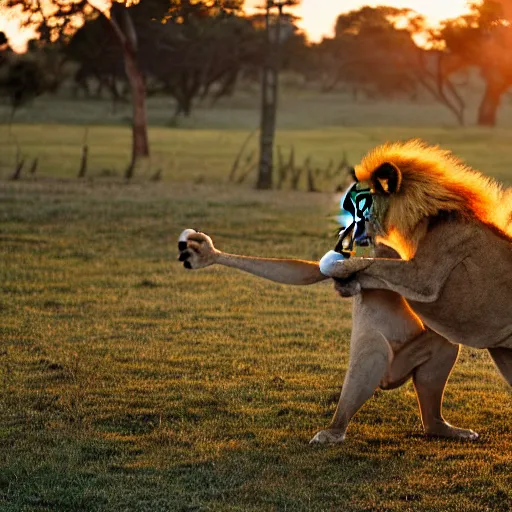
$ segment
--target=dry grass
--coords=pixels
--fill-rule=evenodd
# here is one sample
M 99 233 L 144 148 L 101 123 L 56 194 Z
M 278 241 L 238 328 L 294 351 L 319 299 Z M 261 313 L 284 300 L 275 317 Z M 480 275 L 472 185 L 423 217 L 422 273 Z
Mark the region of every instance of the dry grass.
M 506 511 L 510 502 L 512 434 L 510 430 L 510 394 L 484 352 L 465 351 L 450 382 L 446 398 L 446 417 L 457 425 L 476 428 L 483 440 L 471 445 L 423 438 L 411 384 L 393 392 L 379 392 L 356 416 L 344 446 L 313 449 L 306 444 L 316 429 L 325 426 L 332 414 L 347 363 L 351 304 L 338 299 L 329 285 L 292 289 L 221 268 L 187 274 L 175 260 L 174 239 L 184 226 L 199 226 L 214 234 L 219 247 L 249 254 L 318 258 L 331 244 L 328 214 L 333 211 L 332 195 L 257 193 L 250 190 L 201 185 L 85 183 L 41 180 L 1 186 L 2 320 L 0 454 L 0 507 L 4 510 L 384 510 Z
M 325 426 L 334 410 L 348 359 L 351 302 L 339 300 L 329 284 L 290 289 L 223 268 L 187 273 L 175 260 L 175 238 L 184 227 L 198 227 L 212 234 L 220 249 L 248 254 L 316 259 L 332 246 L 334 195 L 258 191 L 224 184 L 232 158 L 246 132 L 152 128 L 152 145 L 165 173 L 163 183 L 148 183 L 142 176 L 128 186 L 120 178 L 99 176 L 105 167 L 120 174 L 128 159 L 126 127 L 91 127 L 91 180 L 75 180 L 83 128 L 58 125 L 16 125 L 13 129 L 27 154 L 41 156 L 37 178 L 0 183 L 0 289 L 0 382 L 0 509 L 7 511 L 194 511 L 204 510 L 227 511 L 509 511 L 512 494 L 511 395 L 484 352 L 464 350 L 447 388 L 444 413 L 450 422 L 479 431 L 482 439 L 474 444 L 424 439 L 411 383 L 391 392 L 378 392 L 355 417 L 344 446 L 311 448 L 307 443 L 317 429 Z M 511 183 L 510 131 L 365 127 L 282 131 L 279 139 L 324 162 L 346 150 L 352 160 L 384 138 L 419 136 L 451 146 L 472 163 Z M 5 179 L 14 154 L 4 137 L 0 154 Z
M 331 159 L 337 165 L 346 153 L 350 163 L 356 164 L 371 147 L 389 140 L 405 140 L 418 137 L 451 149 L 473 166 L 512 185 L 512 152 L 510 148 L 512 129 L 489 130 L 470 128 L 456 130 L 444 128 L 378 127 L 325 127 L 321 129 L 279 131 L 277 139 L 285 157 L 293 145 L 298 165 L 302 164 L 306 157 L 311 156 L 313 167 L 326 168 Z M 171 182 L 216 184 L 227 181 L 232 163 L 248 132 L 237 129 L 227 130 L 195 130 L 152 127 L 150 133 L 152 152 L 151 161 L 143 163 L 135 174 L 141 179 L 148 179 L 156 170 L 161 169 L 164 181 Z M 37 175 L 49 177 L 77 177 L 80 164 L 84 128 L 70 125 L 37 125 L 15 125 L 10 129 L 0 124 L 0 178 L 11 176 L 15 165 L 16 139 L 21 149 L 21 155 L 27 159 L 27 173 L 32 158 L 39 157 Z M 92 178 L 122 177 L 130 159 L 130 131 L 129 127 L 93 126 L 88 129 L 89 157 L 88 176 Z M 335 183 L 321 183 L 323 189 L 333 191 Z M 256 182 L 254 173 L 247 179 L 246 184 Z M 247 153 L 256 148 L 257 137 L 249 147 Z M 305 190 L 305 175 L 300 187 Z

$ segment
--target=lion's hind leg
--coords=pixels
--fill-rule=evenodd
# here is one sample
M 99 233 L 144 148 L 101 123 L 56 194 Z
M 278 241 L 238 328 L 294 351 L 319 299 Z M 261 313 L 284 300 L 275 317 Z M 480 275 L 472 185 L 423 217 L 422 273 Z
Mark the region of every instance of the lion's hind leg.
M 449 424 L 442 416 L 442 404 L 445 386 L 458 356 L 459 346 L 451 343 L 431 330 L 428 329 L 395 351 L 392 363 L 381 384 L 381 388 L 385 390 L 397 388 L 403 384 L 412 376 L 416 392 L 423 425 L 427 435 L 443 437 L 467 439 L 476 439 L 479 435 L 471 430 L 460 429 Z
M 388 368 L 392 355 L 389 346 L 381 334 L 376 331 L 370 331 L 359 335 L 352 333 L 351 349 L 349 367 L 345 377 L 340 398 L 333 418 L 328 428 L 319 432 L 311 439 L 310 444 L 323 444 L 340 443 L 344 441 L 347 428 L 351 419 L 365 402 L 373 395 Z
M 431 349 L 431 357 L 425 362 L 416 368 L 413 373 L 413 381 L 420 409 L 421 417 L 426 434 L 431 436 L 470 440 L 475 440 L 479 437 L 475 431 L 455 427 L 446 422 L 442 414 L 442 404 L 445 386 L 454 365 L 458 357 L 460 347 L 451 343 L 433 331 L 428 330 L 413 342 L 425 344 Z
M 432 355 L 432 348 L 429 343 L 422 343 L 424 332 L 405 343 L 399 344 L 393 343 L 391 348 L 394 348 L 392 362 L 380 384 L 380 388 L 384 390 L 390 390 L 398 388 L 407 382 L 413 375 L 414 370 L 431 359 Z
M 512 349 L 499 347 L 495 348 L 488 349 L 491 356 L 495 364 L 502 375 L 511 387 L 512 385 Z

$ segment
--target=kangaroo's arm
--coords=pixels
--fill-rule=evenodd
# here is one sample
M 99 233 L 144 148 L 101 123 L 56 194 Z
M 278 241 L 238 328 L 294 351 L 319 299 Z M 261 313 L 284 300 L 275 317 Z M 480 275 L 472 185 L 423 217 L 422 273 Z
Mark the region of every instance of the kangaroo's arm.
M 293 285 L 310 285 L 328 279 L 328 277 L 321 273 L 317 262 L 289 259 L 278 259 L 251 257 L 230 254 L 219 251 L 214 246 L 211 238 L 203 233 L 196 233 L 189 236 L 186 249 L 180 252 L 179 260 L 184 262 L 185 268 L 192 269 L 204 268 L 211 265 L 216 264 L 238 269 L 275 282 Z

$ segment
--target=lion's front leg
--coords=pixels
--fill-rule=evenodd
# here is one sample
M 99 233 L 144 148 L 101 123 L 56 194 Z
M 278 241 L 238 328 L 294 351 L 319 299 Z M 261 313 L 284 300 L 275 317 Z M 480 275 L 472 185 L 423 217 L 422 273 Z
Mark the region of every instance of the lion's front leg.
M 187 269 L 198 269 L 207 267 L 214 264 L 222 265 L 244 271 L 256 276 L 280 283 L 294 285 L 310 285 L 328 279 L 320 270 L 318 262 L 290 259 L 259 258 L 225 253 L 216 249 L 213 244 L 212 240 L 208 235 L 191 230 L 187 230 L 186 241 L 180 240 L 178 246 L 180 253 L 179 258 Z
M 349 259 L 335 260 L 331 261 L 328 265 L 324 265 L 322 268 L 323 273 L 331 277 L 343 280 L 347 280 L 355 274 L 366 269 L 373 264 L 374 258 L 368 258 L 354 257 Z
M 427 303 L 433 302 L 437 299 L 447 277 L 444 269 L 440 272 L 434 267 L 428 271 L 413 260 L 404 260 L 373 258 L 352 258 L 350 259 L 336 262 L 328 269 L 323 272 L 330 277 L 345 279 L 352 277 L 356 279 L 362 289 L 377 289 L 393 291 L 408 300 Z

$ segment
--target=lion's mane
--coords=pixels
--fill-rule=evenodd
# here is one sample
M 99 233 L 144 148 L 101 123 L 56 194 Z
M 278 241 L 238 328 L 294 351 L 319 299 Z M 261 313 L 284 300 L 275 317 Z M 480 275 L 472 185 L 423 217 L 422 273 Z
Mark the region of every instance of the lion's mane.
M 403 173 L 400 188 L 392 197 L 392 206 L 388 211 L 386 223 L 389 228 L 390 238 L 397 238 L 395 245 L 401 246 L 400 240 L 411 239 L 414 231 L 420 221 L 425 218 L 438 216 L 441 212 L 453 212 L 464 218 L 477 220 L 493 227 L 512 239 L 512 190 L 506 190 L 494 180 L 473 169 L 456 157 L 452 153 L 437 146 L 431 146 L 420 140 L 412 140 L 405 142 L 388 143 L 377 147 L 368 153 L 354 170 L 358 181 L 370 181 L 374 171 L 387 162 L 395 165 Z M 403 247 L 399 251 L 403 257 L 411 257 L 415 249 L 407 250 Z

